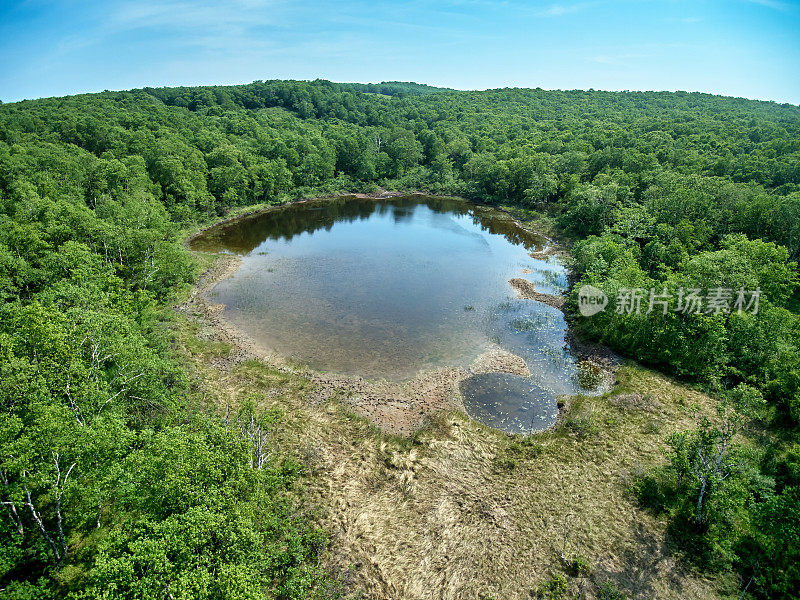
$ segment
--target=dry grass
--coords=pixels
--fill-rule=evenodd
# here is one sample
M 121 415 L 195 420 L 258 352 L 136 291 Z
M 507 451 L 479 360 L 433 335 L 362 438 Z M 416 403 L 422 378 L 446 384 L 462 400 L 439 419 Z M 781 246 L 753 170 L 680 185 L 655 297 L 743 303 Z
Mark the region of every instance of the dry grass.
M 714 401 L 661 375 L 631 365 L 620 369 L 616 389 L 602 398 L 575 398 L 558 428 L 527 439 L 509 436 L 485 427 L 456 412 L 439 414 L 408 439 L 387 435 L 349 411 L 334 397 L 316 407 L 305 400 L 315 391 L 309 380 L 289 371 L 281 371 L 257 361 L 245 361 L 225 370 L 214 367 L 231 348 L 196 336 L 204 327 L 187 321 L 177 337 L 195 375 L 199 393 L 223 412 L 236 408 L 243 399 L 254 396 L 264 407 L 279 408 L 284 414 L 275 443 L 307 465 L 303 491 L 307 503 L 333 537 L 327 565 L 341 579 L 348 594 L 363 592 L 366 597 L 392 599 L 528 599 L 553 571 L 564 571 L 560 556 L 585 556 L 593 567 L 590 577 L 568 577 L 574 596 L 592 598 L 597 584 L 609 579 L 632 598 L 718 598 L 722 581 L 706 579 L 683 568 L 669 553 L 664 523 L 639 509 L 626 490 L 634 474 L 663 457 L 665 435 L 672 431 L 693 426 L 700 415 L 713 413 Z

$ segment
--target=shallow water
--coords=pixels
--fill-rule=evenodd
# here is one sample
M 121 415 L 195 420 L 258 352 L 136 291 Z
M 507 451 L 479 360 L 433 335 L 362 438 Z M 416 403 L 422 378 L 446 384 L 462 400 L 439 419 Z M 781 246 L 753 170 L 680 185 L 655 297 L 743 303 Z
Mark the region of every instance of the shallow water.
M 211 293 L 212 300 L 224 304 L 224 316 L 261 344 L 319 370 L 395 380 L 411 378 L 421 370 L 449 366 L 467 367 L 493 342 L 525 359 L 533 375 L 529 378 L 500 374 L 472 376 L 462 383 L 462 394 L 467 412 L 493 427 L 520 432 L 543 429 L 555 421 L 557 395 L 580 391 L 575 360 L 565 349 L 566 324 L 560 311 L 535 301 L 517 299 L 507 280 L 520 276 L 532 280 L 540 292 L 558 294 L 567 284 L 564 268 L 554 256 L 543 260 L 531 258 L 529 252 L 542 249 L 543 240 L 522 230 L 505 213 L 455 200 L 414 197 L 373 200 L 348 197 L 298 203 L 213 228 L 192 242 L 193 250 L 234 252 L 243 258 L 236 274 L 218 284 Z

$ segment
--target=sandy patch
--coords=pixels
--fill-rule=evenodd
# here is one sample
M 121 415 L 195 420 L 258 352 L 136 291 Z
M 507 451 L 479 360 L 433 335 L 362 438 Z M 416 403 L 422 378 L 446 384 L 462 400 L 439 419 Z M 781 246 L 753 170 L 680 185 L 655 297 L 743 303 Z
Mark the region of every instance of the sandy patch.
M 534 259 L 541 260 L 545 260 L 551 256 L 565 256 L 568 254 L 566 252 L 555 245 L 549 244 L 543 248 L 529 253 L 529 256 Z
M 493 372 L 514 374 L 529 378 L 531 374 L 524 359 L 512 353 L 506 351 L 496 345 L 492 345 L 489 349 L 478 357 L 473 363 L 470 368 L 471 374 L 481 374 Z

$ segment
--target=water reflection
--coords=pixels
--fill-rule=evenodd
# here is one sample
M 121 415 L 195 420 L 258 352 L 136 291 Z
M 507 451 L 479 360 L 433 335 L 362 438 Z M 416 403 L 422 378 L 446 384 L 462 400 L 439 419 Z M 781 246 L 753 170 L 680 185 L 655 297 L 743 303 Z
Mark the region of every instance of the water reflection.
M 474 225 L 479 225 L 481 231 L 504 236 L 510 243 L 521 246 L 530 251 L 541 251 L 544 239 L 519 228 L 510 216 L 490 208 L 476 206 L 458 199 L 413 196 L 392 198 L 383 200 L 364 199 L 351 196 L 343 196 L 319 201 L 314 200 L 290 204 L 277 210 L 256 214 L 218 225 L 193 240 L 190 245 L 193 250 L 214 252 L 222 250 L 246 256 L 266 240 L 287 241 L 304 233 L 313 233 L 321 229 L 329 231 L 336 222 L 350 223 L 369 220 L 373 215 L 388 216 L 398 225 L 413 220 L 421 202 L 431 211 L 430 217 L 440 228 L 453 226 L 452 216 L 470 216 Z M 462 227 L 462 233 L 469 233 Z

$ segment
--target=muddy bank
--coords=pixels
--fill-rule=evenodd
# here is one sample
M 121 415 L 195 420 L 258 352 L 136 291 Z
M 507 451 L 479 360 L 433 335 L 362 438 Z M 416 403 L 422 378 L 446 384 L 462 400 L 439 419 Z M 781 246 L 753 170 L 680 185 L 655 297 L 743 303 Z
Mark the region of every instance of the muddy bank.
M 541 293 L 535 290 L 535 286 L 531 281 L 521 278 L 511 278 L 509 283 L 515 291 L 519 299 L 529 299 L 541 302 L 557 309 L 562 310 L 565 303 L 565 297 Z
M 364 199 L 371 199 L 380 200 L 398 197 L 413 196 L 424 196 L 425 194 L 418 192 L 412 192 L 388 191 L 383 190 L 373 193 L 363 193 L 347 194 L 348 196 L 352 195 L 354 197 Z
M 500 373 L 505 373 L 529 377 L 531 374 L 526 362 L 524 359 L 493 344 L 489 349 L 478 357 L 473 363 L 470 368 L 470 374 L 475 375 L 493 372 Z
M 545 260 L 551 256 L 567 256 L 567 252 L 556 247 L 551 240 L 547 240 L 549 243 L 540 251 L 529 252 L 529 255 L 531 258 L 539 260 Z
M 609 348 L 601 344 L 580 340 L 575 334 L 571 327 L 567 329 L 565 338 L 570 350 L 575 357 L 583 361 L 588 361 L 611 373 L 615 372 L 621 364 L 621 358 Z

